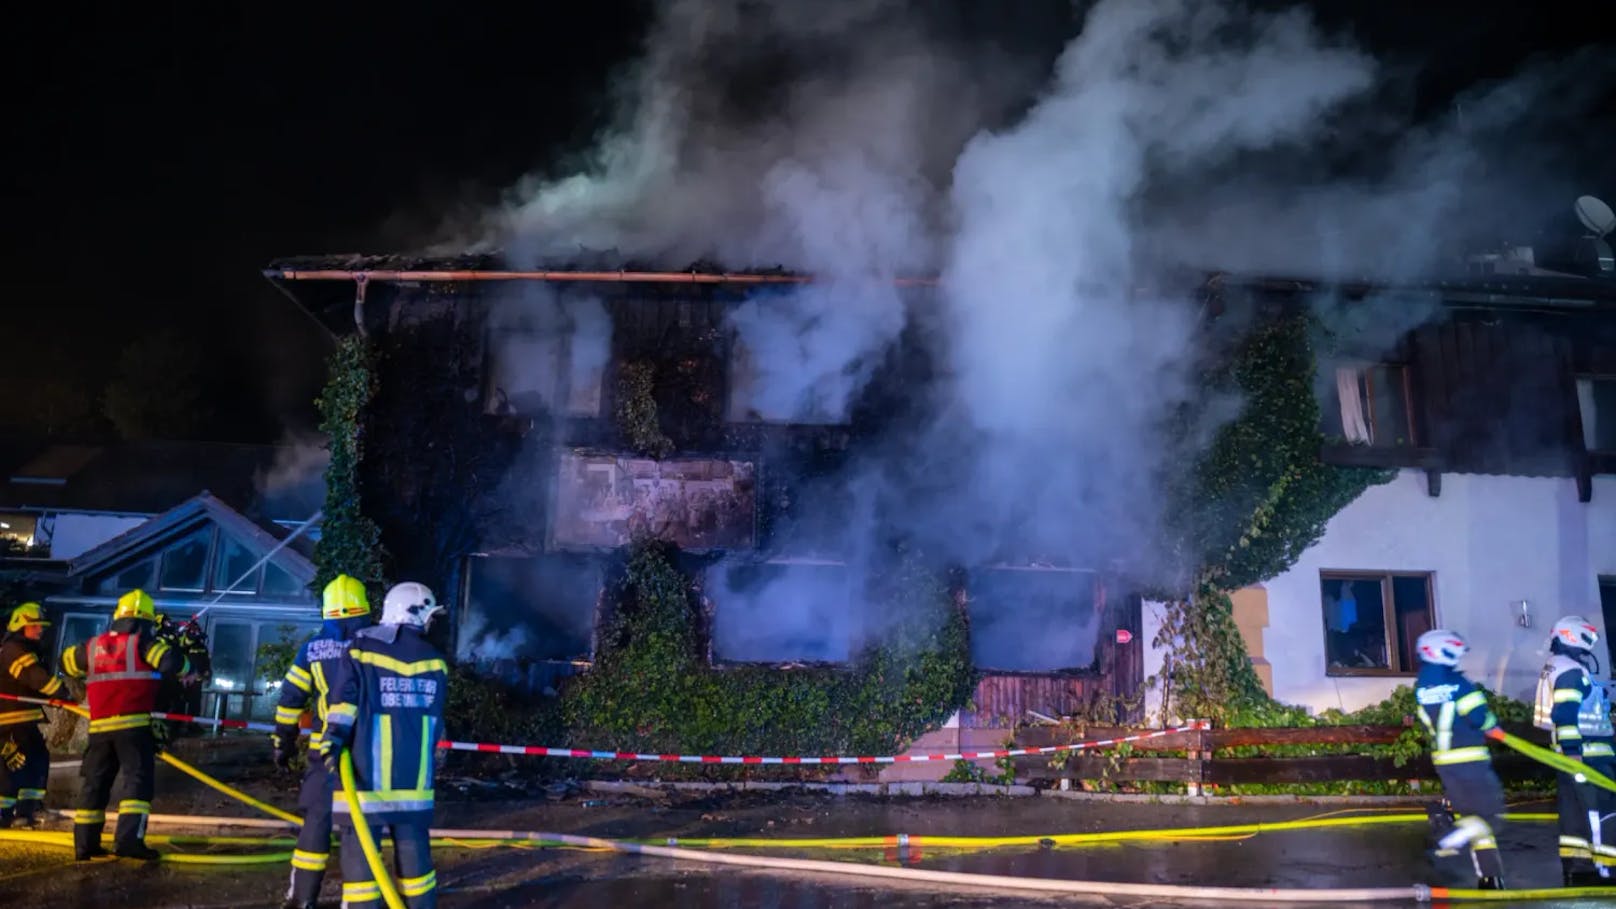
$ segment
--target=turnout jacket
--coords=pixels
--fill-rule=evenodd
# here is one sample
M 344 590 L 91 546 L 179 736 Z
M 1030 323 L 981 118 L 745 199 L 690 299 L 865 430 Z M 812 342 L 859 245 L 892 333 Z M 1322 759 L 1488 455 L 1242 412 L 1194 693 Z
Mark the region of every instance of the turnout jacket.
M 346 654 L 352 635 L 369 624 L 368 618 L 326 620 L 318 632 L 303 644 L 283 679 L 276 714 L 277 733 L 290 743 L 296 740 L 302 715 L 312 710 L 314 722 L 311 728 L 310 747 L 317 750 L 322 742 L 322 728 L 327 716 L 329 697 L 338 666 Z
M 123 619 L 113 623 L 109 631 L 63 650 L 61 662 L 62 672 L 70 677 L 85 678 L 90 715 L 89 732 L 93 734 L 149 727 L 163 675 L 185 675 L 189 669 L 188 661 L 180 650 L 158 637 L 150 622 L 134 619 Z
M 413 626 L 383 625 L 359 630 L 336 670 L 325 718 L 325 748 L 350 750 L 354 764 L 356 794 L 366 817 L 380 822 L 401 821 L 429 822 L 434 803 L 433 779 L 437 741 L 442 728 L 447 689 L 447 665 L 441 654 Z M 341 792 L 334 796 L 333 810 L 341 814 L 350 809 Z
M 27 697 L 56 698 L 63 692 L 64 682 L 48 670 L 40 660 L 41 648 L 19 633 L 7 633 L 0 643 L 0 694 Z M 16 724 L 44 722 L 45 716 L 41 706 L 0 698 L 0 727 Z
M 1432 763 L 1438 766 L 1491 761 L 1485 733 L 1497 726 L 1497 720 L 1487 703 L 1485 692 L 1456 668 L 1423 662 L 1416 679 L 1415 696 L 1420 708 L 1417 714 L 1432 738 Z
M 1604 691 L 1582 664 L 1562 653 L 1550 657 L 1540 676 L 1534 717 L 1539 727 L 1551 729 L 1556 750 L 1570 757 L 1608 757 L 1613 755 L 1610 710 Z

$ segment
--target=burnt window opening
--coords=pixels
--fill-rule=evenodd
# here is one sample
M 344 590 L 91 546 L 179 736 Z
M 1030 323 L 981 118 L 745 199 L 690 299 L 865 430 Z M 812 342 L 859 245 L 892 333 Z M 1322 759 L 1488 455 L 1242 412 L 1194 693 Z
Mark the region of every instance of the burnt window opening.
M 1321 413 L 1325 435 L 1340 437 L 1353 444 L 1377 447 L 1409 447 L 1416 444 L 1412 415 L 1413 410 L 1409 368 L 1400 363 L 1338 363 L 1334 368 L 1321 370 L 1321 380 L 1326 384 L 1320 395 Z
M 1327 675 L 1412 675 L 1419 669 L 1414 643 L 1420 635 L 1434 627 L 1434 603 L 1431 573 L 1422 572 L 1325 572 L 1320 573 L 1320 589 L 1326 640 Z
M 488 414 L 535 416 L 543 413 L 588 418 L 601 416 L 606 370 L 611 357 L 612 322 L 601 302 L 589 297 L 548 298 L 514 301 L 498 305 L 490 316 L 487 345 L 485 409 Z
M 460 660 L 484 664 L 504 662 L 528 663 L 547 661 L 572 662 L 592 660 L 594 631 L 602 587 L 602 571 L 594 559 L 574 554 L 548 554 L 534 557 L 476 556 L 467 559 L 467 586 L 457 650 Z
M 864 603 L 845 563 L 817 560 L 783 561 L 719 563 L 708 570 L 704 587 L 711 605 L 712 655 L 716 663 L 848 663 L 862 633 L 861 618 Z
M 971 651 L 974 664 L 984 670 L 1033 672 L 1092 671 L 1097 667 L 1100 621 L 1095 572 L 1083 570 L 997 566 L 970 570 L 966 580 L 967 612 L 970 623 Z
M 1616 377 L 1584 376 L 1577 379 L 1577 392 L 1585 447 L 1589 452 L 1616 453 Z

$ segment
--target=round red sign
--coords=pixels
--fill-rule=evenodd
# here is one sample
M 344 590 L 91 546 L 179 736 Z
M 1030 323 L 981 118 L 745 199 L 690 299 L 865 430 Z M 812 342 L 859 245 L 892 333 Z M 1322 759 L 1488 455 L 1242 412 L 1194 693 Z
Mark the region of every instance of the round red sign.
M 1116 632 L 1116 642 L 1119 644 L 1126 644 L 1130 643 L 1133 637 L 1132 633 L 1125 629 L 1118 629 Z

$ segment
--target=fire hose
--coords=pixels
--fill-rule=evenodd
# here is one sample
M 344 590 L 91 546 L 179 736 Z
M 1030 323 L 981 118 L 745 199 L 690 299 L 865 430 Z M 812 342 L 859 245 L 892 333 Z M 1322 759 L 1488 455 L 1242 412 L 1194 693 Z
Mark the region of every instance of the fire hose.
M 1559 888 L 1540 890 L 1485 891 L 1423 886 L 1310 890 L 1141 884 L 1010 877 L 751 855 L 718 854 L 691 847 L 812 848 L 864 848 L 894 845 L 970 848 L 1039 844 L 1071 846 L 1134 840 L 1201 841 L 1292 829 L 1424 821 L 1424 813 L 1378 817 L 1320 818 L 1265 824 L 1144 831 L 1119 831 L 1039 837 L 911 837 L 784 839 L 752 838 L 665 840 L 667 845 L 550 833 L 505 831 L 458 831 L 441 845 L 470 845 L 473 841 L 596 849 L 716 864 L 905 880 L 974 888 L 1174 899 L 1236 900 L 1245 902 L 1495 900 L 1530 900 L 1616 895 L 1616 888 Z M 390 909 L 403 909 L 355 792 L 351 757 L 345 753 L 340 770 L 344 791 L 367 862 Z M 1496 729 L 1488 736 L 1557 770 L 1580 774 L 1592 783 L 1616 792 L 1616 783 L 1574 759 L 1547 750 Z M 254 798 L 163 752 L 159 756 L 179 770 L 288 824 L 301 824 L 297 817 Z M 287 852 L 246 855 L 170 854 L 165 860 L 214 864 L 250 864 L 286 861 Z M 0 831 L 0 841 L 54 842 L 56 834 L 32 831 Z M 196 837 L 170 838 L 168 842 L 239 843 L 248 838 Z M 85 717 L 84 708 L 70 702 L 52 702 Z M 1546 820 L 1557 815 L 1514 815 L 1511 820 Z M 441 837 L 451 831 L 432 831 Z

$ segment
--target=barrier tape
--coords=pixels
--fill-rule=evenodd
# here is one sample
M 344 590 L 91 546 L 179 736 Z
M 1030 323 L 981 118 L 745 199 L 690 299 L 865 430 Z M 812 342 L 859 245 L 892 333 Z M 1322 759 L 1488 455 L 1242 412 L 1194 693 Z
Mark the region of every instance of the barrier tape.
M 1117 737 L 1058 745 L 948 753 L 927 753 L 884 756 L 732 756 L 653 753 L 575 749 L 545 746 L 510 745 L 443 740 L 437 743 L 438 749 L 475 752 L 580 759 L 669 762 L 720 765 L 774 765 L 797 766 L 920 763 L 939 761 L 975 760 L 1044 755 L 1098 749 L 1207 728 L 1210 724 L 1198 720 L 1183 725 Z M 266 732 L 276 731 L 272 724 L 235 720 L 221 720 L 178 713 L 153 712 L 152 717 L 160 719 Z M 73 702 L 53 699 L 33 698 L 0 693 L 0 698 L 55 707 L 79 707 Z

